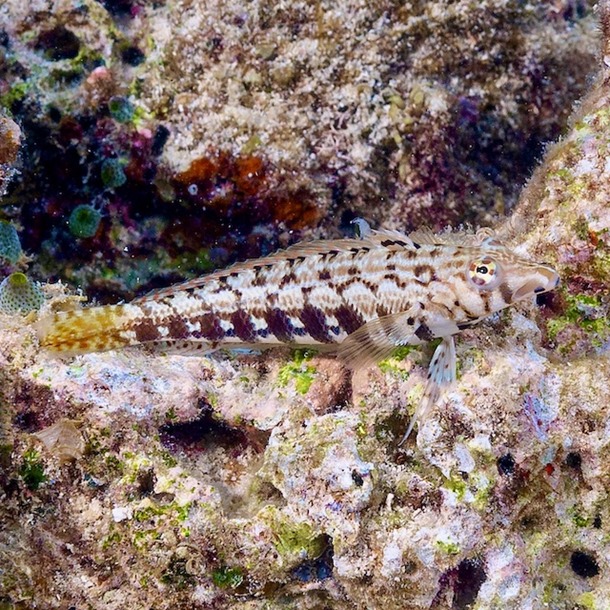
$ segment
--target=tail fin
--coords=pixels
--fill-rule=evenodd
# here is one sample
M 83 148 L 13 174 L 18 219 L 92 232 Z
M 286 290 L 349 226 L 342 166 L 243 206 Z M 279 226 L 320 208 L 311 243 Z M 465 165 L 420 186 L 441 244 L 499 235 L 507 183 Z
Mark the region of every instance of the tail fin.
M 128 324 L 133 318 L 133 312 L 130 312 L 127 305 L 109 305 L 53 314 L 42 319 L 36 324 L 36 328 L 41 346 L 52 351 L 68 353 L 82 353 L 108 350 L 129 345 L 135 342 L 134 332 L 128 330 Z

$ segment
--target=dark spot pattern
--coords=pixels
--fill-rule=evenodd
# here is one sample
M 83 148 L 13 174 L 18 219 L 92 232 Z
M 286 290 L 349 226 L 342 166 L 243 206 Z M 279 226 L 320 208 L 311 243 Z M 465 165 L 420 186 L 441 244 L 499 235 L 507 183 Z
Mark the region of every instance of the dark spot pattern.
M 491 313 L 491 305 L 490 301 L 491 297 L 491 293 L 487 292 L 481 292 L 480 295 L 483 302 L 485 314 L 487 314 Z
M 307 333 L 315 340 L 322 343 L 328 343 L 332 342 L 328 332 L 329 329 L 326 320 L 326 316 L 322 310 L 307 304 L 300 312 L 299 317 L 304 326 Z
M 252 281 L 252 285 L 255 286 L 260 287 L 264 286 L 268 284 L 268 279 L 266 275 L 263 271 L 259 270 L 255 273 L 255 275 Z
M 185 321 L 181 316 L 175 315 L 168 320 L 165 324 L 169 332 L 169 336 L 173 339 L 185 339 L 189 337 L 190 333 L 188 329 Z
M 161 339 L 161 338 L 157 324 L 153 320 L 144 318 L 133 328 L 137 341 L 141 343 L 153 341 Z
M 414 268 L 415 281 L 422 285 L 427 285 L 431 282 L 437 279 L 434 268 L 429 265 L 416 265 Z
M 242 310 L 238 310 L 232 314 L 230 320 L 232 325 L 233 325 L 235 336 L 245 343 L 251 343 L 256 341 L 257 335 L 253 324 L 251 320 L 251 316 L 246 312 Z
M 219 341 L 225 337 L 225 332 L 222 328 L 220 322 L 220 318 L 216 315 L 212 313 L 206 313 L 194 319 L 194 323 L 199 322 L 201 329 L 199 332 L 194 334 L 211 341 Z
M 377 301 L 376 306 L 376 311 L 377 317 L 381 318 L 386 316 L 390 314 L 390 312 L 384 303 Z
M 424 323 L 422 323 L 415 332 L 415 334 L 419 339 L 423 341 L 428 342 L 434 339 L 434 336 L 428 325 Z
M 365 322 L 360 313 L 355 310 L 351 307 L 347 305 L 342 305 L 333 312 L 340 326 L 348 335 L 354 332 L 359 328 L 364 325 Z
M 510 304 L 512 301 L 512 293 L 510 289 L 507 284 L 504 282 L 500 284 L 499 289 L 501 295 L 506 304 Z
M 281 279 L 280 284 L 280 288 L 284 287 L 287 285 L 292 284 L 296 282 L 296 275 L 292 272 L 290 272 L 287 274 Z
M 284 311 L 277 308 L 274 308 L 267 311 L 264 317 L 270 333 L 274 335 L 280 342 L 289 342 L 292 338 L 294 333 L 294 329 L 289 317 Z

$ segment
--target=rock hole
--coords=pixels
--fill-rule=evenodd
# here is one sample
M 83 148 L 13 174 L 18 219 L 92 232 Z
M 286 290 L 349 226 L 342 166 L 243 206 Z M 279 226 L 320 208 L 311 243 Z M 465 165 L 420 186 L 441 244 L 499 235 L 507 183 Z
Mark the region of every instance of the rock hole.
M 473 559 L 466 559 L 461 562 L 458 567 L 454 583 L 454 596 L 452 606 L 452 610 L 466 610 L 476 601 L 479 591 L 487 576 L 482 558 L 475 558 Z
M 597 576 L 600 570 L 598 562 L 593 555 L 580 551 L 574 551 L 570 558 L 570 565 L 575 574 L 583 578 L 591 578 Z
M 73 32 L 62 25 L 59 25 L 49 30 L 42 31 L 39 35 L 35 45 L 36 49 L 43 51 L 46 59 L 53 61 L 57 61 L 76 58 L 79 52 L 81 44 L 79 39 Z
M 163 424 L 160 429 L 160 439 L 163 446 L 173 452 L 180 448 L 192 450 L 207 450 L 213 447 L 219 447 L 228 448 L 238 446 L 246 446 L 247 438 L 244 432 L 230 426 L 226 423 L 217 419 L 211 407 L 204 405 L 198 418 L 193 421 Z
M 312 560 L 301 563 L 292 571 L 293 578 L 301 582 L 310 582 L 326 580 L 332 576 L 333 568 L 333 550 L 332 537 L 323 534 L 323 542 L 324 550 L 320 556 Z

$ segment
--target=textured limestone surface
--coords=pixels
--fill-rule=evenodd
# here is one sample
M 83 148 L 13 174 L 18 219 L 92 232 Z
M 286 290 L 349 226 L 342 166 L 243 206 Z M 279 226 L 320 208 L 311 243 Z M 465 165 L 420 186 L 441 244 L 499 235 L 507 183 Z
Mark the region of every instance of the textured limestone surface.
M 610 596 L 610 356 L 609 294 L 610 270 L 610 10 L 603 4 L 600 14 L 604 39 L 600 74 L 573 116 L 564 136 L 550 148 L 524 191 L 515 213 L 498 229 L 501 236 L 524 253 L 557 266 L 563 285 L 552 294 L 494 317 L 461 335 L 458 341 L 459 380 L 403 447 L 397 444 L 421 395 L 430 350 L 410 349 L 351 377 L 335 360 L 300 351 L 231 355 L 203 359 L 153 355 L 143 350 L 88 355 L 63 361 L 40 351 L 30 324 L 36 316 L 0 315 L 0 608 L 186 609 L 331 609 L 488 610 L 606 610 Z M 44 309 L 80 306 L 58 284 L 46 286 Z M 160 5 L 154 10 L 171 12 L 176 5 Z M 180 3 L 187 26 L 190 7 Z M 224 27 L 237 27 L 228 16 Z

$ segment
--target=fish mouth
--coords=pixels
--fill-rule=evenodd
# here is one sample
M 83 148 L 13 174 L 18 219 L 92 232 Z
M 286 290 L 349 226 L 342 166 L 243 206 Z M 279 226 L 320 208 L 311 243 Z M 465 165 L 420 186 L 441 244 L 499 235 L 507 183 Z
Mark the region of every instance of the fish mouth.
M 538 295 L 552 290 L 556 288 L 560 282 L 560 278 L 556 271 L 550 268 L 540 267 L 534 277 L 530 278 L 515 291 L 512 296 L 512 300 L 515 301 L 534 295 Z

